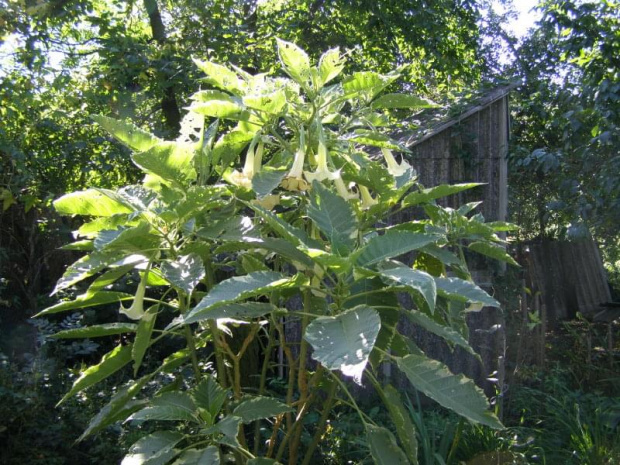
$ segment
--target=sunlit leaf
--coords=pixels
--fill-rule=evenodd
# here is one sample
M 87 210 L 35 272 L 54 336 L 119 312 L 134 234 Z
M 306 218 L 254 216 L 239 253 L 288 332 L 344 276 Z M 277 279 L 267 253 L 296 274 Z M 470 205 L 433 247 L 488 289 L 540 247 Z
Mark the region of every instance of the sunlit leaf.
M 147 152 L 136 153 L 132 155 L 132 159 L 136 165 L 147 173 L 153 174 L 161 178 L 165 181 L 180 188 L 185 188 L 188 182 L 196 179 L 196 172 L 193 165 L 194 150 L 190 145 L 173 142 L 165 142 L 150 148 Z
M 437 106 L 436 104 L 426 99 L 412 95 L 402 94 L 386 94 L 379 97 L 372 102 L 371 107 L 377 109 L 404 109 L 433 108 Z
M 234 119 L 239 119 L 245 110 L 245 108 L 240 99 L 233 97 L 226 93 L 215 90 L 204 90 L 197 93 L 192 96 L 193 102 L 189 108 L 189 110 L 199 114 L 215 118 Z
M 305 85 L 308 79 L 310 72 L 310 61 L 308 56 L 304 50 L 294 44 L 277 38 L 278 55 L 286 73 L 298 83 L 301 85 Z
M 201 258 L 196 254 L 188 254 L 190 255 L 179 256 L 176 260 L 163 262 L 161 266 L 161 270 L 165 278 L 173 285 L 179 288 L 190 295 L 198 284 L 205 276 L 205 269 Z
M 121 142 L 133 150 L 140 152 L 147 150 L 161 142 L 162 140 L 143 130 L 130 123 L 99 115 L 91 115 L 91 119 L 95 121 Z
M 55 208 L 58 213 L 62 215 L 87 215 L 101 217 L 107 217 L 118 214 L 126 213 L 130 213 L 134 210 L 124 202 L 121 197 L 114 192 L 106 189 L 90 189 L 83 191 L 77 191 L 63 196 L 53 202 Z
M 204 80 L 224 90 L 237 94 L 241 93 L 245 90 L 246 86 L 245 82 L 239 78 L 237 74 L 226 67 L 207 60 L 205 61 L 194 59 L 194 62 L 200 70 L 204 72 L 207 76 Z
M 120 465 L 164 465 L 178 453 L 173 449 L 176 444 L 183 440 L 184 436 L 180 433 L 169 431 L 158 431 L 140 439 L 130 447 L 129 451 L 122 461 Z
M 381 320 L 378 313 L 374 309 L 364 306 L 360 306 L 346 311 L 334 317 L 320 317 L 314 320 L 308 325 L 304 336 L 314 349 L 312 357 L 331 370 L 340 370 L 344 375 L 352 377 L 355 382 L 361 385 L 362 374 L 367 364 L 369 355 L 373 348 L 381 326 Z

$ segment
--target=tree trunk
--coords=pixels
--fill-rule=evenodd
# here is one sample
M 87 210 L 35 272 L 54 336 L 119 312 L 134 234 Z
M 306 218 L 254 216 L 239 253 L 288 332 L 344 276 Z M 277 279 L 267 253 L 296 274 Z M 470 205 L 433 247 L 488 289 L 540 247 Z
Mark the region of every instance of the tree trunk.
M 177 101 L 174 87 L 170 82 L 164 82 L 164 94 L 161 101 L 161 107 L 164 117 L 164 125 L 176 136 L 180 129 L 181 115 Z M 153 38 L 158 44 L 163 45 L 166 40 L 166 34 L 165 29 L 158 6 L 157 0 L 144 0 L 144 4 L 149 18 Z

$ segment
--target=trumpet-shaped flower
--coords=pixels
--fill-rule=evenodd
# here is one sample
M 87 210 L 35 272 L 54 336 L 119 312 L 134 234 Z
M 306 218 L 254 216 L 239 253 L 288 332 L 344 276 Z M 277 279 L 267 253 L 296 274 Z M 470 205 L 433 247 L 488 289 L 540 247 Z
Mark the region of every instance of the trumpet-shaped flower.
M 119 310 L 119 312 L 125 315 L 129 318 L 133 320 L 140 320 L 143 316 L 145 314 L 143 306 L 144 306 L 144 298 L 145 294 L 148 270 L 148 268 L 142 276 L 135 295 L 132 304 L 129 308 L 124 308 L 122 304 Z
M 327 160 L 327 155 L 328 153 L 322 128 L 319 128 L 319 142 L 317 152 L 317 168 L 315 172 L 311 173 L 306 171 L 304 174 L 309 183 L 316 181 L 320 182 L 326 179 L 335 180 L 339 177 L 339 173 L 329 171 Z
M 287 176 L 282 180 L 281 185 L 284 188 L 290 191 L 303 191 L 308 190 L 309 186 L 308 182 L 303 177 L 303 168 L 305 160 L 305 135 L 303 127 L 300 133 L 300 139 L 299 146 L 295 153 L 293 165 Z
M 346 200 L 357 199 L 358 197 L 357 193 L 351 193 L 348 189 L 341 177 L 339 172 L 337 172 L 338 176 L 334 181 L 334 184 L 339 195 Z
M 396 161 L 393 155 L 391 150 L 386 148 L 381 148 L 382 152 L 387 164 L 387 168 L 389 173 L 394 177 L 398 177 L 406 173 L 412 166 L 403 159 L 400 164 Z
M 264 148 L 262 140 L 259 139 L 254 139 L 250 145 L 247 152 L 243 170 L 241 172 L 237 171 L 232 172 L 229 176 L 229 181 L 235 185 L 243 187 L 247 189 L 251 189 L 253 176 L 260 171 L 262 164 L 262 156 Z M 256 148 L 257 140 L 258 140 L 258 148 Z
M 362 185 L 359 186 L 359 187 L 361 195 L 361 208 L 364 210 L 369 209 L 373 206 L 378 204 L 378 201 L 375 199 L 373 199 L 367 187 Z

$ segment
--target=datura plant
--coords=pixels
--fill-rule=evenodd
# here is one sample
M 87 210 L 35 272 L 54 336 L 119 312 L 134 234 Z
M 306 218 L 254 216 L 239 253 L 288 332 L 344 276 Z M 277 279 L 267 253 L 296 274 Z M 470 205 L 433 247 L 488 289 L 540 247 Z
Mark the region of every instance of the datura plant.
M 57 338 L 112 338 L 121 342 L 96 364 L 83 370 L 62 401 L 122 371 L 130 380 L 118 386 L 106 406 L 92 419 L 80 440 L 118 422 L 152 422 L 151 432 L 132 445 L 122 464 L 314 464 L 334 407 L 343 403 L 356 411 L 365 430 L 368 453 L 377 464 L 417 464 L 416 434 L 398 391 L 379 377 L 381 364 L 394 364 L 419 391 L 470 421 L 501 429 L 482 391 L 470 380 L 428 357 L 396 327 L 403 317 L 471 353 L 464 315 L 499 303 L 471 280 L 464 258 L 464 248 L 510 263 L 497 232 L 510 227 L 502 223 L 488 223 L 471 212 L 475 204 L 453 210 L 437 206 L 438 198 L 472 188 L 478 184 L 443 185 L 424 190 L 416 181 L 416 173 L 401 154 L 408 149 L 385 134 L 390 109 L 420 109 L 433 104 L 416 96 L 382 92 L 399 77 L 398 71 L 385 75 L 368 71 L 342 76 L 343 58 L 337 48 L 327 51 L 315 66 L 296 45 L 278 40 L 279 63 L 289 78 L 247 73 L 239 68 L 196 59 L 195 64 L 205 73 L 204 88 L 193 96 L 178 140 L 162 140 L 128 123 L 96 115 L 93 120 L 134 151 L 131 159 L 145 174 L 143 183 L 110 190 L 93 188 L 65 195 L 53 203 L 60 214 L 86 216 L 87 220 L 77 231 L 78 240 L 65 248 L 87 253 L 67 269 L 53 292 L 77 287 L 86 291 L 73 300 L 61 301 L 38 315 L 105 305 L 118 305 L 119 321 L 59 332 Z M 375 389 L 394 423 L 381 426 L 359 409 L 350 389 L 354 382 Z M 391 215 L 414 206 L 424 213 L 415 221 L 392 225 Z M 259 365 L 248 375 L 244 362 L 251 346 L 260 352 Z M 280 375 L 286 388 L 278 396 L 270 389 L 268 381 Z M 136 284 L 135 293 L 120 292 L 118 282 L 124 276 Z M 414 308 L 402 308 L 397 294 L 410 293 Z M 414 262 L 398 260 L 406 254 Z

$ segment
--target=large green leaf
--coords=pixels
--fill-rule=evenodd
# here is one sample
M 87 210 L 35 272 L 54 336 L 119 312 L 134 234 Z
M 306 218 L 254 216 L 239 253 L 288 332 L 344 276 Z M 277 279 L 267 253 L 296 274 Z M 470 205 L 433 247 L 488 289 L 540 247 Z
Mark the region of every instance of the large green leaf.
M 385 403 L 393 423 L 396 429 L 397 434 L 410 462 L 414 465 L 418 464 L 417 456 L 418 450 L 418 446 L 415 427 L 407 410 L 403 404 L 399 392 L 391 385 L 387 385 L 384 389 Z
M 445 339 L 448 343 L 458 345 L 473 355 L 478 356 L 465 338 L 458 332 L 449 326 L 438 322 L 430 318 L 423 313 L 413 310 L 404 312 L 406 316 L 413 322 L 428 331 Z
M 243 99 L 244 106 L 272 115 L 279 115 L 286 104 L 286 95 L 284 91 L 280 89 L 273 92 L 250 95 L 246 95 Z
M 167 392 L 154 398 L 147 407 L 132 414 L 129 418 L 131 420 L 141 420 L 145 421 L 149 420 L 170 421 L 185 421 L 196 422 L 196 408 L 189 394 L 182 392 Z
M 183 188 L 187 187 L 188 182 L 196 179 L 196 172 L 193 165 L 193 158 L 195 153 L 192 147 L 188 145 L 174 142 L 165 142 L 152 147 L 148 151 L 133 154 L 132 159 L 136 165 L 147 173 L 156 175 L 165 181 L 175 186 Z
M 192 390 L 191 395 L 197 407 L 204 410 L 208 413 L 208 423 L 211 424 L 214 422 L 221 410 L 227 397 L 227 391 L 220 386 L 213 376 L 208 375 Z
M 344 375 L 353 377 L 354 381 L 361 385 L 362 374 L 367 364 L 369 356 L 373 348 L 381 326 L 381 320 L 379 314 L 372 308 L 365 306 L 359 306 L 353 309 L 348 310 L 335 317 L 320 317 L 314 320 L 308 325 L 304 336 L 314 349 L 312 357 L 331 370 L 340 370 Z
M 90 290 L 83 294 L 79 295 L 74 301 L 64 301 L 43 310 L 34 316 L 35 318 L 51 314 L 95 306 L 121 302 L 121 301 L 133 299 L 133 295 L 125 293 L 113 291 L 101 291 L 91 292 Z
M 389 349 L 396 330 L 396 326 L 399 320 L 399 305 L 395 292 L 385 287 L 385 285 L 379 277 L 360 279 L 353 284 L 350 289 L 350 296 L 344 301 L 344 308 L 354 308 L 355 306 L 362 305 L 373 307 L 379 314 L 381 321 L 381 327 L 375 343 L 375 346 L 369 357 L 369 361 L 372 367 L 376 369 L 382 362 Z
M 313 181 L 310 202 L 308 206 L 308 215 L 318 228 L 327 238 L 331 244 L 335 252 L 344 255 L 353 248 L 358 231 L 358 222 L 350 203 L 332 191 L 325 188 L 319 182 Z
M 414 192 L 406 196 L 402 201 L 403 206 L 411 206 L 426 202 L 464 191 L 476 187 L 484 185 L 483 183 L 463 183 L 465 184 L 444 185 L 440 185 L 432 188 L 424 189 L 418 192 Z
M 164 277 L 173 285 L 179 288 L 190 295 L 198 284 L 205 276 L 205 269 L 201 258 L 196 254 L 191 254 L 177 257 L 176 260 L 163 262 L 161 266 L 161 270 Z
M 271 192 L 279 186 L 282 180 L 287 173 L 287 170 L 273 170 L 263 169 L 255 174 L 252 179 L 252 188 L 259 199 L 271 194 Z
M 272 212 L 257 205 L 249 205 L 269 226 L 276 233 L 282 238 L 296 246 L 301 246 L 305 248 L 320 248 L 319 243 L 310 239 L 304 230 L 294 227 Z
M 506 251 L 504 247 L 487 242 L 474 242 L 468 245 L 469 249 L 497 260 L 503 261 L 512 265 L 516 266 L 520 266 Z
M 130 123 L 99 115 L 91 115 L 91 118 L 100 125 L 121 142 L 133 150 L 140 152 L 147 150 L 161 142 L 162 140 L 139 128 Z
M 304 50 L 294 44 L 280 39 L 277 39 L 278 54 L 285 71 L 298 83 L 301 85 L 305 85 L 308 79 L 310 72 L 310 61 L 308 56 Z
M 292 408 L 275 399 L 268 397 L 259 396 L 242 402 L 233 410 L 233 415 L 240 417 L 244 423 L 250 423 L 257 420 L 265 418 L 271 418 L 287 412 L 293 412 Z
M 133 323 L 107 323 L 109 324 L 94 325 L 81 328 L 77 328 L 60 331 L 51 336 L 56 339 L 82 339 L 107 336 L 135 332 L 137 329 L 138 325 Z
M 223 166 L 226 167 L 236 159 L 244 148 L 251 142 L 255 135 L 255 132 L 239 129 L 234 129 L 220 137 L 213 147 L 211 155 L 212 159 L 212 165 L 216 165 L 221 161 Z
M 346 136 L 345 140 L 356 142 L 359 144 L 383 148 L 405 152 L 410 152 L 404 145 L 397 141 L 390 138 L 390 137 L 375 131 L 363 129 L 359 129 L 354 132 Z
M 270 292 L 291 283 L 294 279 L 280 273 L 273 272 L 257 271 L 244 276 L 233 277 L 223 281 L 216 285 L 185 317 L 186 321 L 192 320 L 197 315 L 215 307 L 245 299 L 262 294 Z
M 342 86 L 346 97 L 350 99 L 353 98 L 362 98 L 368 100 L 373 98 L 398 77 L 396 74 L 388 76 L 369 71 L 364 72 L 357 72 L 345 78 L 342 82 Z
M 88 436 L 94 434 L 119 421 L 124 421 L 133 413 L 143 407 L 146 402 L 145 400 L 137 401 L 132 400 L 136 393 L 137 395 L 151 377 L 147 376 L 119 389 L 112 397 L 108 403 L 91 419 L 88 426 L 77 441 L 81 441 Z
M 209 61 L 193 60 L 200 70 L 204 72 L 207 76 L 204 80 L 222 89 L 236 94 L 243 93 L 246 87 L 246 83 L 237 76 L 237 74 L 226 67 Z
M 318 67 L 321 84 L 324 85 L 339 75 L 344 68 L 344 62 L 341 56 L 338 48 L 333 48 L 324 53 L 320 58 Z
M 134 371 L 134 376 L 136 376 L 140 367 L 145 354 L 151 343 L 151 337 L 154 329 L 159 308 L 158 304 L 149 308 L 141 318 L 139 322 L 132 350 L 132 355 Z
M 60 400 L 59 405 L 75 394 L 103 380 L 128 364 L 131 360 L 132 344 L 124 346 L 120 345 L 102 357 L 101 361 L 96 365 L 91 366 L 82 372 L 78 378 L 73 384 L 69 392 Z
M 96 189 L 95 188 L 82 191 L 78 191 L 67 194 L 54 201 L 53 204 L 57 212 L 62 215 L 87 215 L 99 217 L 109 217 L 118 214 L 132 213 L 133 209 L 123 201 L 121 197 L 114 192 L 106 189 Z
M 432 243 L 438 240 L 438 236 L 428 234 L 403 231 L 387 231 L 385 234 L 371 238 L 366 245 L 356 252 L 354 258 L 357 265 L 366 267 L 420 248 Z
M 371 107 L 375 109 L 402 109 L 435 108 L 437 105 L 426 99 L 412 95 L 402 94 L 394 94 L 384 94 L 372 102 Z
M 446 408 L 472 421 L 497 429 L 502 429 L 503 425 L 499 421 L 488 409 L 488 402 L 483 392 L 469 379 L 462 375 L 454 375 L 441 363 L 423 356 L 411 354 L 397 360 L 398 367 L 407 377 L 414 387 Z
M 127 454 L 122 461 L 120 465 L 164 465 L 178 453 L 174 450 L 174 446 L 184 438 L 183 434 L 170 431 L 158 431 L 142 438 L 132 445 Z
M 153 249 L 157 249 L 162 239 L 161 237 L 150 233 L 151 229 L 150 225 L 145 222 L 139 222 L 136 226 L 127 228 L 124 227 L 113 230 L 104 230 L 99 232 L 94 242 L 95 248 L 100 251 L 122 251 L 129 255 L 138 253 L 151 254 Z
M 472 302 L 484 304 L 483 305 L 500 308 L 500 303 L 475 284 L 469 281 L 458 278 L 435 278 L 437 286 L 438 292 L 448 298 L 451 299 L 463 302 Z
M 213 90 L 203 90 L 193 95 L 192 98 L 194 101 L 190 107 L 190 111 L 207 116 L 216 118 L 233 119 L 238 119 L 245 110 L 244 106 L 239 99 L 221 91 Z
M 399 447 L 393 434 L 385 428 L 368 424 L 366 425 L 367 433 L 367 440 L 369 445 L 370 451 L 376 465 L 410 465 L 406 455 Z
M 234 252 L 244 250 L 249 250 L 258 249 L 273 252 L 289 260 L 310 268 L 314 265 L 313 259 L 317 258 L 313 252 L 314 249 L 307 250 L 302 247 L 297 247 L 290 242 L 284 239 L 268 237 L 261 238 L 247 237 L 240 237 L 246 242 L 233 242 L 227 243 L 217 249 L 217 253 L 226 252 Z M 336 258 L 342 259 L 340 256 Z M 315 261 L 320 262 L 318 259 Z
M 185 324 L 189 324 L 207 319 L 251 319 L 260 317 L 278 310 L 278 308 L 271 304 L 260 302 L 244 302 L 240 303 L 231 303 L 209 308 L 186 317 L 184 320 Z
M 429 274 L 423 271 L 406 267 L 399 267 L 381 271 L 382 275 L 387 277 L 392 280 L 418 291 L 424 298 L 428 305 L 431 312 L 434 312 L 437 293 L 436 284 L 434 278 Z
M 220 465 L 220 456 L 219 449 L 215 446 L 210 446 L 204 449 L 190 449 L 185 451 L 172 465 Z

